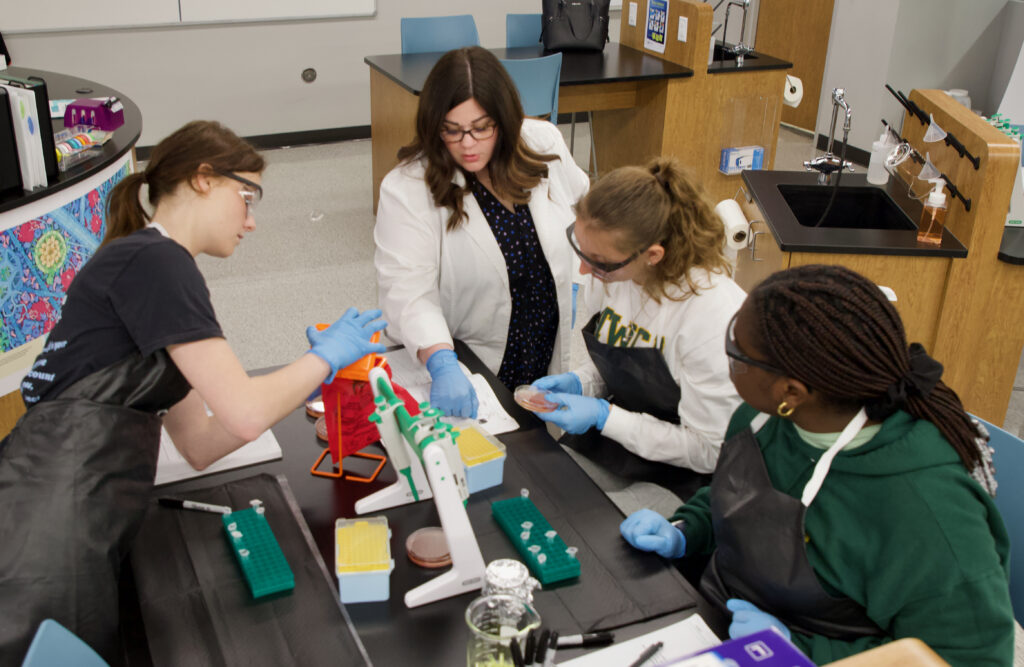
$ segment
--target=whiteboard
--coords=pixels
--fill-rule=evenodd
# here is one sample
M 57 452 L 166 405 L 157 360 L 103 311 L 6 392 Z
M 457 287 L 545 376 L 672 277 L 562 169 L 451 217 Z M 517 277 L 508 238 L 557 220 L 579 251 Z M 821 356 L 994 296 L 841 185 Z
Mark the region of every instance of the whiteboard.
M 97 28 L 176 24 L 180 22 L 178 0 L 89 0 L 85 2 L 73 0 L 0 0 L 0 14 L 3 18 L 3 32 L 9 33 L 93 29 Z
M 3 31 L 10 34 L 21 33 L 67 31 L 195 24 L 202 23 L 298 20 L 320 18 L 343 18 L 359 16 L 373 16 L 376 12 L 376 0 L 221 0 L 74 0 L 0 0 L 0 14 L 3 18 Z
M 188 23 L 225 22 L 302 19 L 336 17 L 371 16 L 375 14 L 376 0 L 292 0 L 285 2 L 278 0 L 178 0 L 181 11 L 181 22 Z

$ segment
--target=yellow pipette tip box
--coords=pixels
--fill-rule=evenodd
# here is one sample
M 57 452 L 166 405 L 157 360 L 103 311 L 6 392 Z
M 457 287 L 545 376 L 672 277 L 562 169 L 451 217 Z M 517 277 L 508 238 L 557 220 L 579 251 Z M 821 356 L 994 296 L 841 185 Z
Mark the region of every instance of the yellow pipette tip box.
M 387 600 L 389 596 L 389 578 L 394 565 L 390 550 L 391 533 L 386 517 L 370 517 L 355 519 L 337 519 L 335 526 L 335 568 L 338 581 L 340 599 L 346 603 Z
M 506 448 L 497 438 L 486 432 L 471 426 L 456 430 L 456 443 L 459 449 L 461 458 L 466 469 L 466 478 L 469 494 L 488 488 L 502 484 L 503 468 L 506 457 Z

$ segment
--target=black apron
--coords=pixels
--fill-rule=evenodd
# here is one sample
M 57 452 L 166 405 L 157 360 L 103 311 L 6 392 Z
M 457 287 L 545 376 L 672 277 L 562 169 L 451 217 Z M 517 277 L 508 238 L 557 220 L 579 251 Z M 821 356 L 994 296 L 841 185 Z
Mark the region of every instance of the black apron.
M 584 340 L 591 358 L 606 385 L 610 402 L 629 411 L 649 414 L 663 421 L 679 424 L 678 408 L 681 396 L 680 387 L 672 376 L 661 351 L 654 348 L 616 347 L 598 341 L 594 333 L 599 314 L 592 317 L 583 330 Z M 665 463 L 647 460 L 631 452 L 615 441 L 601 435 L 595 428 L 579 435 L 566 434 L 560 441 L 608 470 L 628 479 L 655 483 L 670 490 L 683 500 L 689 499 L 697 490 L 707 484 L 710 476 Z
M 162 419 L 159 413 L 180 401 L 189 392 L 189 385 L 163 349 L 147 357 L 133 355 L 75 382 L 57 398 L 31 406 L 0 446 L 0 664 L 20 664 L 40 622 L 51 617 L 79 636 L 109 662 L 118 664 L 118 581 L 120 566 L 144 517 L 154 480 Z
M 846 597 L 834 597 L 824 590 L 806 556 L 804 523 L 806 508 L 802 501 L 772 487 L 761 450 L 749 426 L 724 443 L 711 484 L 710 503 L 716 548 L 701 580 L 700 590 L 727 614 L 725 603 L 730 598 L 740 598 L 777 617 L 794 631 L 849 641 L 862 636 L 878 636 L 883 634 L 861 605 Z

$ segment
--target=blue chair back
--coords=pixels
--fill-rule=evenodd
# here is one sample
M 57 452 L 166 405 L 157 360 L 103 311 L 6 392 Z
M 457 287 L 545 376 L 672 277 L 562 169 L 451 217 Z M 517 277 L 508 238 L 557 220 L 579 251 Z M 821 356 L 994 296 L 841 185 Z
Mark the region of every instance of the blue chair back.
M 401 31 L 402 53 L 445 52 L 454 49 L 480 45 L 477 29 L 471 14 L 449 16 L 408 18 L 401 18 Z
M 542 29 L 542 14 L 507 14 L 506 21 L 506 47 L 510 48 L 530 46 L 535 46 L 540 42 Z
M 108 667 L 108 663 L 103 660 L 92 648 L 70 631 L 52 619 L 46 619 L 40 624 L 21 667 L 54 667 L 60 665 L 72 665 L 76 667 Z
M 978 418 L 990 433 L 990 444 L 994 451 L 993 458 L 998 486 L 995 503 L 1001 514 L 1008 531 L 1011 543 L 1010 584 L 1010 594 L 1016 620 L 1024 625 L 1024 441 L 1002 429 Z
M 542 116 L 550 114 L 550 121 L 557 124 L 559 83 L 562 60 L 561 52 L 548 56 L 529 59 L 514 59 L 501 61 L 516 85 L 526 116 Z

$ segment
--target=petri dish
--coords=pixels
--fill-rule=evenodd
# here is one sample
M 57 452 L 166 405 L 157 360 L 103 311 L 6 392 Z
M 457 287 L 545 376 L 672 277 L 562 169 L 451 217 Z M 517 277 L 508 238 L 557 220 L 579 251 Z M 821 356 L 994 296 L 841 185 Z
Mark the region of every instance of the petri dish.
M 305 408 L 308 415 L 313 418 L 318 418 L 326 414 L 322 397 L 318 397 L 306 401 Z
M 451 561 L 448 544 L 442 528 L 434 526 L 417 529 L 406 540 L 407 556 L 415 564 L 425 568 L 438 568 L 450 565 Z
M 316 420 L 315 427 L 317 438 L 325 442 L 329 441 L 329 438 L 326 423 L 326 419 L 323 415 Z
M 514 398 L 515 402 L 522 407 L 533 412 L 550 412 L 558 408 L 558 405 L 549 401 L 545 397 L 546 391 L 538 389 L 530 385 L 521 385 L 515 389 Z

